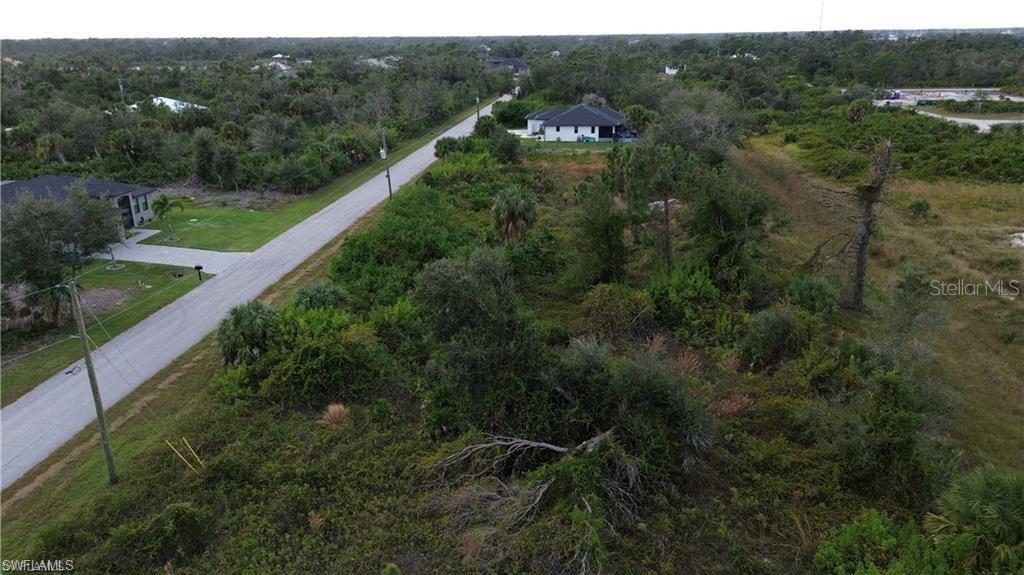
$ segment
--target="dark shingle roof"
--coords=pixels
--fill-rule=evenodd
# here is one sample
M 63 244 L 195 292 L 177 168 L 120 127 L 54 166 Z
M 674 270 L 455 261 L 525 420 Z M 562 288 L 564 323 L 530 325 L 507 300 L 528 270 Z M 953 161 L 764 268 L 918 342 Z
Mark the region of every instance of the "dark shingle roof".
M 548 119 L 544 122 L 544 126 L 620 126 L 625 124 L 625 118 L 623 114 L 609 108 L 598 108 L 582 104 L 580 104 Z
M 49 198 L 59 201 L 65 201 L 69 194 L 69 187 L 76 185 L 83 186 L 87 194 L 93 197 L 116 197 L 129 194 L 133 197 L 147 194 L 156 191 L 151 187 L 93 179 L 62 176 L 46 175 L 27 180 L 8 182 L 0 186 L 0 199 L 4 204 L 16 202 L 18 197 L 26 193 L 31 194 L 40 199 Z
M 525 116 L 525 120 L 547 120 L 567 111 L 567 108 L 554 108 L 550 109 L 542 109 L 531 113 Z
M 498 57 L 489 59 L 487 63 L 491 68 L 510 67 L 516 70 L 524 70 L 528 68 L 528 64 L 517 58 L 513 58 Z

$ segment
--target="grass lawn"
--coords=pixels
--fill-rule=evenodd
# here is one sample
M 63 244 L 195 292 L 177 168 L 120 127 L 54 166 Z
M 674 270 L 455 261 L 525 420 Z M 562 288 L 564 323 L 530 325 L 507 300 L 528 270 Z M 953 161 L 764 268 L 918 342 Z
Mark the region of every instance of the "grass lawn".
M 602 152 L 610 150 L 614 145 L 614 143 L 608 142 L 578 142 L 574 141 L 554 142 L 534 141 L 524 141 L 523 146 L 525 150 L 546 149 L 558 149 L 578 151 L 595 151 Z
M 104 288 L 121 290 L 123 299 L 117 306 L 97 313 L 103 325 L 98 325 L 88 309 L 83 310 L 90 337 L 97 345 L 101 345 L 187 292 L 198 284 L 195 270 L 155 264 L 122 262 L 125 268 L 113 272 L 104 269 L 109 261 L 97 261 L 85 267 L 79 283 L 88 298 L 89 290 Z M 29 341 L 20 349 L 4 356 L 4 365 L 0 369 L 0 404 L 7 405 L 82 356 L 80 339 L 69 337 L 78 332 L 70 319 L 63 327 L 49 332 L 34 341 Z M 22 355 L 47 345 L 53 346 L 41 351 L 16 359 Z M 171 276 L 175 271 L 185 274 L 179 278 Z M 103 361 L 102 355 L 96 355 L 94 361 Z M 140 288 L 139 281 L 150 287 Z
M 928 317 L 914 335 L 920 356 L 914 367 L 917 380 L 932 387 L 947 430 L 942 433 L 972 461 L 986 461 L 1019 472 L 1024 472 L 1021 448 L 1024 443 L 1024 297 L 1009 298 L 993 294 L 972 296 L 932 296 Z M 1024 220 L 1024 199 L 1019 186 L 1004 184 L 979 184 L 960 182 L 925 182 L 897 177 L 888 185 L 891 205 L 881 211 L 881 234 L 872 246 L 869 267 L 869 314 L 851 319 L 851 330 L 870 335 L 885 323 L 887 292 L 907 265 L 922 271 L 927 281 L 978 283 L 1015 280 L 1024 286 L 1024 249 L 1012 247 L 1009 240 Z M 795 232 L 776 236 L 776 248 L 790 261 L 804 261 L 832 225 L 833 215 L 823 207 L 819 194 L 807 185 L 807 175 L 792 157 L 795 147 L 782 145 L 778 137 L 756 138 L 747 149 L 735 152 L 738 163 L 775 196 L 793 220 Z M 932 205 L 929 217 L 912 219 L 904 209 L 914 200 L 926 200 Z
M 351 191 L 384 169 L 384 162 L 379 159 L 356 171 L 341 177 L 313 193 L 297 196 L 293 201 L 268 209 L 259 210 L 233 207 L 213 207 L 199 206 L 185 200 L 185 211 L 174 211 L 169 217 L 179 241 L 166 242 L 167 232 L 166 223 L 156 221 L 148 223 L 145 227 L 162 231 L 140 243 L 225 251 L 252 251 Z M 454 116 L 448 121 L 417 138 L 402 143 L 390 153 L 389 159 L 392 164 L 401 160 L 474 112 L 476 108 L 475 104 Z

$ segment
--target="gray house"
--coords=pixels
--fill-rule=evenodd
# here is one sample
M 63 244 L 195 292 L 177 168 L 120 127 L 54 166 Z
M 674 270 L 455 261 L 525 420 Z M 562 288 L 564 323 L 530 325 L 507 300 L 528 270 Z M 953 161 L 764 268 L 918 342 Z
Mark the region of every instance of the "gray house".
M 153 219 L 152 203 L 157 194 L 157 190 L 151 187 L 94 179 L 63 176 L 45 175 L 27 180 L 3 182 L 0 186 L 0 198 L 3 204 L 15 203 L 24 194 L 29 194 L 41 199 L 48 198 L 61 202 L 67 200 L 71 188 L 77 186 L 83 188 L 88 195 L 95 198 L 106 198 L 110 201 L 112 208 L 120 214 L 122 226 L 126 229 L 133 228 Z

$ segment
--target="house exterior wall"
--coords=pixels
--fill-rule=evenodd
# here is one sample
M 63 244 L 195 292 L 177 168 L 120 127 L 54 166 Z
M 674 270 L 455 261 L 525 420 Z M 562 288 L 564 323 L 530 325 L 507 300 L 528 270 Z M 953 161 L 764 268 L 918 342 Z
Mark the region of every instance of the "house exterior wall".
M 585 137 L 600 141 L 612 141 L 612 138 L 599 138 L 599 134 L 600 128 L 595 126 L 562 126 L 558 127 L 550 126 L 544 126 L 543 131 L 543 141 L 554 142 L 558 141 L 569 142 L 575 142 Z
M 134 226 L 138 227 L 154 219 L 154 214 L 152 210 L 152 203 L 158 194 L 154 191 L 147 194 L 128 198 Z M 116 207 L 118 198 L 111 198 L 112 205 Z
M 527 121 L 527 130 L 529 134 L 536 134 L 542 132 L 544 120 L 540 120 L 532 119 Z

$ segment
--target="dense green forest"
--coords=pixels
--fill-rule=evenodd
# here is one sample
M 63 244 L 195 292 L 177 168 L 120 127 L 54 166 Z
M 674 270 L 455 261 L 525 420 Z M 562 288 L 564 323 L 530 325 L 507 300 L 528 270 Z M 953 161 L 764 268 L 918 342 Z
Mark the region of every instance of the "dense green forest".
M 944 302 L 928 296 L 930 274 L 896 254 L 871 212 L 828 214 L 836 238 L 857 227 L 868 272 L 826 266 L 800 201 L 769 192 L 746 153 L 769 142 L 810 175 L 863 210 L 878 203 L 899 205 L 887 222 L 935 228 L 959 215 L 909 203 L 900 182 L 921 181 L 1016 190 L 1024 180 L 1024 132 L 1019 125 L 983 133 L 908 111 L 872 107 L 871 98 L 886 87 L 959 85 L 1019 91 L 1024 84 L 1024 39 L 1000 35 L 934 35 L 897 41 L 853 32 L 676 38 L 395 40 L 41 41 L 4 43 L 21 65 L 4 64 L 4 178 L 60 171 L 159 183 L 191 180 L 217 187 L 310 189 L 371 156 L 383 123 L 391 139 L 409 138 L 481 95 L 519 87 L 518 95 L 478 121 L 471 136 L 437 141 L 437 162 L 314 263 L 316 282 L 301 281 L 288 297 L 239 305 L 169 379 L 183 379 L 172 415 L 145 410 L 141 437 L 119 454 L 122 483 L 103 489 L 100 464 L 5 508 L 7 542 L 27 557 L 74 557 L 76 569 L 92 573 L 663 573 L 1012 575 L 1024 571 L 1024 479 L 1013 462 L 995 461 L 950 440 L 948 381 L 923 347 Z M 522 141 L 506 132 L 536 108 L 582 102 L 621 109 L 641 140 L 630 144 L 556 146 Z M 487 55 L 520 56 L 532 67 L 518 78 L 485 69 Z M 990 354 L 1012 360 L 1024 341 L 1018 317 Z M 209 106 L 177 114 L 144 103 L 155 94 Z M 286 52 L 294 78 L 251 67 Z M 1021 270 L 1020 256 L 990 262 L 1009 277 Z M 949 250 L 961 269 L 973 265 L 969 247 Z M 780 162 L 770 168 L 787 182 L 796 170 Z M 97 494 L 61 493 L 85 480 Z M 358 62 L 393 55 L 389 68 Z M 1005 213 L 1022 204 L 990 200 Z M 232 178 L 220 170 L 238 155 Z
M 376 157 L 384 127 L 390 146 L 419 134 L 480 98 L 509 89 L 509 73 L 490 72 L 472 51 L 457 45 L 437 44 L 377 54 L 400 57 L 391 64 L 370 59 L 363 46 L 335 45 L 279 58 L 240 55 L 216 42 L 197 41 L 195 50 L 188 41 L 165 57 L 152 54 L 150 42 L 140 42 L 125 50 L 86 49 L 73 55 L 32 55 L 18 65 L 4 63 L 2 107 L 4 178 L 18 179 L 46 173 L 91 176 L 148 184 L 192 182 L 222 189 L 310 191 Z M 199 105 L 178 111 L 153 103 L 153 97 L 171 98 Z M 4 54 L 19 54 L 20 42 L 7 42 Z

